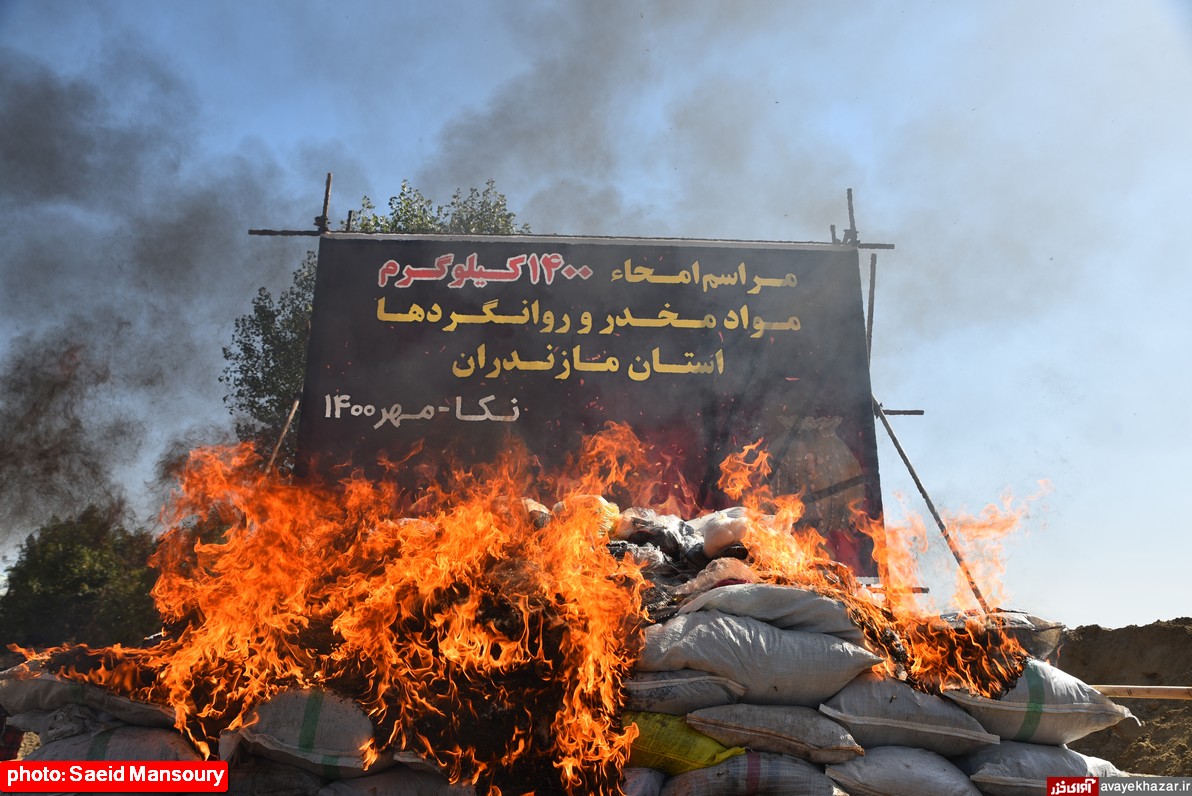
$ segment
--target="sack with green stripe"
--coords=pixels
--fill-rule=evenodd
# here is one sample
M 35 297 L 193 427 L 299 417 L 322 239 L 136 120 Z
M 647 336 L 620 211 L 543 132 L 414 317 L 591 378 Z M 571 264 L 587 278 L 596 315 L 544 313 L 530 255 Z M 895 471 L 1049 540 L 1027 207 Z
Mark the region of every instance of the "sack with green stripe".
M 245 752 L 296 767 L 328 779 L 352 778 L 379 772 L 395 763 L 389 754 L 368 763 L 365 750 L 374 733 L 373 723 L 356 702 L 340 695 L 319 689 L 292 689 L 278 693 L 250 713 L 246 726 L 222 733 L 219 740 L 219 757 L 229 762 Z
M 155 761 L 200 761 L 201 757 L 181 734 L 173 730 L 130 726 L 109 728 L 92 734 L 81 734 L 55 740 L 37 748 L 25 758 L 30 761 L 126 761 L 130 760 Z
M 1056 745 L 1073 742 L 1089 734 L 1112 726 L 1127 718 L 1137 721 L 1127 709 L 1113 702 L 1082 681 L 1042 661 L 1033 659 L 1027 662 L 1022 675 L 1012 689 L 999 699 L 989 699 L 958 690 L 945 690 L 944 695 L 958 704 L 978 721 L 987 731 L 1007 740 Z

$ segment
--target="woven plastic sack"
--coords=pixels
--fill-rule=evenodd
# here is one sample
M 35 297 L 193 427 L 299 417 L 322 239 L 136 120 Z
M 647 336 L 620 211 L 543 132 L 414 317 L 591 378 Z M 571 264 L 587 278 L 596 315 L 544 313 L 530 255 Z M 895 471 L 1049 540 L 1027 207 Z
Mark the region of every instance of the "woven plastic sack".
M 783 704 L 816 707 L 857 676 L 882 660 L 869 651 L 831 635 L 784 630 L 754 619 L 729 615 L 712 609 L 674 616 L 665 623 L 646 628 L 643 651 L 636 667 L 641 671 L 662 671 L 689 668 L 706 671 L 730 678 L 746 688 L 742 701 L 758 704 Z
M 1052 745 L 1067 744 L 1133 716 L 1126 708 L 1118 705 L 1078 679 L 1042 661 L 1032 659 L 1028 661 L 1022 676 L 1011 690 L 999 699 L 989 699 L 957 690 L 946 691 L 944 695 L 958 704 L 981 723 L 986 730 L 1004 739 Z
M 764 583 L 743 583 L 714 588 L 692 599 L 680 608 L 679 614 L 702 610 L 715 610 L 736 616 L 750 617 L 783 629 L 834 635 L 859 646 L 864 644 L 864 634 L 851 620 L 843 603 L 812 591 L 795 587 Z
M 819 768 L 805 761 L 779 754 L 760 752 L 748 752 L 718 765 L 673 777 L 662 787 L 661 796 L 845 796 Z
M 629 710 L 667 713 L 682 715 L 701 708 L 736 703 L 745 692 L 744 686 L 728 678 L 696 670 L 687 669 L 667 672 L 638 672 L 624 682 L 626 700 L 625 707 Z
M 718 764 L 733 756 L 743 754 L 745 750 L 739 747 L 730 748 L 688 726 L 682 717 L 659 713 L 628 711 L 623 713 L 623 725 L 636 724 L 639 733 L 632 743 L 628 765 L 632 767 L 652 768 L 672 776 Z
M 743 507 L 730 507 L 688 521 L 688 525 L 703 538 L 703 553 L 709 558 L 715 558 L 729 546 L 743 540 L 748 530 L 748 511 Z
M 666 774 L 655 769 L 636 767 L 631 767 L 623 770 L 623 777 L 622 786 L 625 796 L 658 796 L 667 779 Z
M 1062 642 L 1065 626 L 1061 623 L 1045 619 L 1020 611 L 1005 609 L 995 609 L 987 614 L 977 614 L 972 612 L 943 614 L 940 618 L 957 629 L 963 629 L 970 623 L 979 620 L 991 628 L 997 628 L 1002 632 L 1018 641 L 1030 656 L 1051 662 Z
M 220 734 L 219 759 L 229 760 L 245 751 L 312 772 L 329 779 L 351 778 L 378 772 L 395 761 L 383 755 L 367 767 L 362 750 L 373 736 L 373 725 L 358 704 L 344 697 L 318 689 L 282 691 L 251 712 L 246 726 Z
M 318 796 L 475 796 L 475 789 L 467 785 L 451 785 L 445 777 L 431 772 L 414 770 L 400 765 L 378 774 L 329 783 L 318 791 Z
M 246 756 L 234 765 L 229 766 L 227 796 L 316 796 L 327 781 L 313 773 L 297 768 L 261 758 Z
M 985 796 L 1032 796 L 1045 793 L 1047 778 L 1052 777 L 1116 777 L 1129 776 L 1109 762 L 1098 758 L 1089 757 L 1063 747 L 1007 741 L 996 747 L 989 747 L 957 760 L 958 766 L 969 775 L 972 781 Z
M 106 730 L 129 726 L 105 713 L 94 710 L 84 705 L 72 703 L 52 711 L 33 711 L 11 716 L 7 720 L 4 726 L 38 734 L 41 743 L 48 743 L 64 738 L 84 734 L 93 734 Z
M 183 761 L 199 761 L 201 757 L 181 734 L 173 730 L 127 726 L 121 728 L 105 730 L 94 734 L 76 735 L 51 742 L 41 746 L 28 755 L 27 760 L 60 761 L 74 760 L 89 761 L 125 761 L 130 760 Z
M 895 746 L 887 746 L 867 750 L 864 756 L 847 762 L 828 766 L 826 774 L 852 796 L 980 796 L 980 792 L 963 772 L 942 756 L 923 749 Z
M 0 673 L 0 704 L 10 716 L 37 711 L 55 711 L 70 704 L 84 705 L 98 712 L 105 713 L 126 724 L 148 727 L 170 728 L 174 726 L 174 710 L 160 705 L 132 700 L 96 686 L 66 679 L 45 671 L 41 663 L 29 663 L 17 666 Z
M 846 728 L 808 707 L 738 704 L 707 708 L 687 714 L 686 720 L 689 725 L 726 745 L 745 747 L 755 751 L 779 753 L 821 764 L 842 762 L 863 754 L 863 750 Z
M 986 732 L 979 722 L 955 704 L 935 695 L 920 692 L 897 680 L 867 672 L 857 678 L 819 708 L 822 713 L 849 728 L 854 738 L 866 749 L 881 746 L 907 746 L 923 748 L 945 756 L 967 754 L 987 745 L 999 743 L 999 737 Z
M 760 576 L 743 561 L 733 558 L 719 558 L 711 562 L 695 577 L 676 587 L 673 591 L 673 595 L 677 597 L 692 597 L 703 593 L 715 587 L 723 581 L 742 581 L 754 584 L 760 580 Z

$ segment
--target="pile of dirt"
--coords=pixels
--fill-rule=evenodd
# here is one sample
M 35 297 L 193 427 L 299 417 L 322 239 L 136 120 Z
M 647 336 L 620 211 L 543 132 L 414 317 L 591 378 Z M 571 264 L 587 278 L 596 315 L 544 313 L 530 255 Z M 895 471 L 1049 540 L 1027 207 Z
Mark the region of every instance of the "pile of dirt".
M 1059 656 L 1059 667 L 1088 683 L 1157 686 L 1192 686 L 1192 618 L 1184 617 L 1143 626 L 1108 629 L 1095 625 L 1083 626 L 1067 632 Z M 1141 728 L 1124 721 L 1116 727 L 1096 733 L 1069 745 L 1084 754 L 1107 759 L 1123 770 L 1135 773 L 1174 776 L 1192 776 L 1192 701 L 1182 701 L 1115 698 L 1143 722 Z

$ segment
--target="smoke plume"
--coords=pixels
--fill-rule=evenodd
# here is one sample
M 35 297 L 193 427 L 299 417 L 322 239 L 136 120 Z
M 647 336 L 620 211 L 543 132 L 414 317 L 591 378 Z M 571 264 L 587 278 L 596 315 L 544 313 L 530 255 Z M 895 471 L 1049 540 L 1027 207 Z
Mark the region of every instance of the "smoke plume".
M 200 109 L 192 93 L 150 53 L 130 48 L 110 48 L 85 74 L 61 75 L 33 58 L 0 49 L 0 212 L 6 219 L 6 239 L 0 261 L 0 360 L 4 365 L 0 412 L 0 532 L 24 534 L 50 514 L 69 514 L 92 502 L 119 499 L 114 481 L 133 485 L 152 478 L 150 462 L 176 433 L 224 413 L 218 376 L 233 320 L 247 310 L 250 297 L 260 285 L 281 286 L 301 258 L 302 245 L 247 237 L 247 228 L 307 216 L 284 198 L 280 168 L 266 148 L 248 141 L 232 154 L 207 154 L 195 128 Z M 154 506 L 133 506 L 141 515 L 152 515 Z

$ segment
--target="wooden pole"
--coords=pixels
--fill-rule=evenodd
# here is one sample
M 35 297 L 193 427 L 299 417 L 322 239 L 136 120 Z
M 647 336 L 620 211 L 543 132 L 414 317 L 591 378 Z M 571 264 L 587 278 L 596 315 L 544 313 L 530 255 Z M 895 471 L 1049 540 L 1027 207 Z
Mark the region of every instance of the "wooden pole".
M 1192 700 L 1192 687 L 1182 686 L 1144 686 L 1122 685 L 1092 685 L 1091 687 L 1107 697 L 1114 698 L 1123 698 L 1169 700 Z
M 877 256 L 875 252 L 870 258 L 869 273 L 868 301 L 866 317 L 866 336 L 867 356 L 871 364 L 872 360 L 872 349 L 876 279 Z
M 296 398 L 294 402 L 270 457 L 264 469 L 265 473 L 271 470 L 277 457 L 283 442 L 288 433 L 295 415 L 299 408 L 300 403 L 300 399 Z
M 894 432 L 880 403 L 874 398 L 873 405 L 875 414 L 881 421 L 890 439 L 903 461 L 948 547 L 957 563 L 977 601 L 985 614 L 990 614 L 991 610 L 976 582 L 959 548 L 928 494 Z

